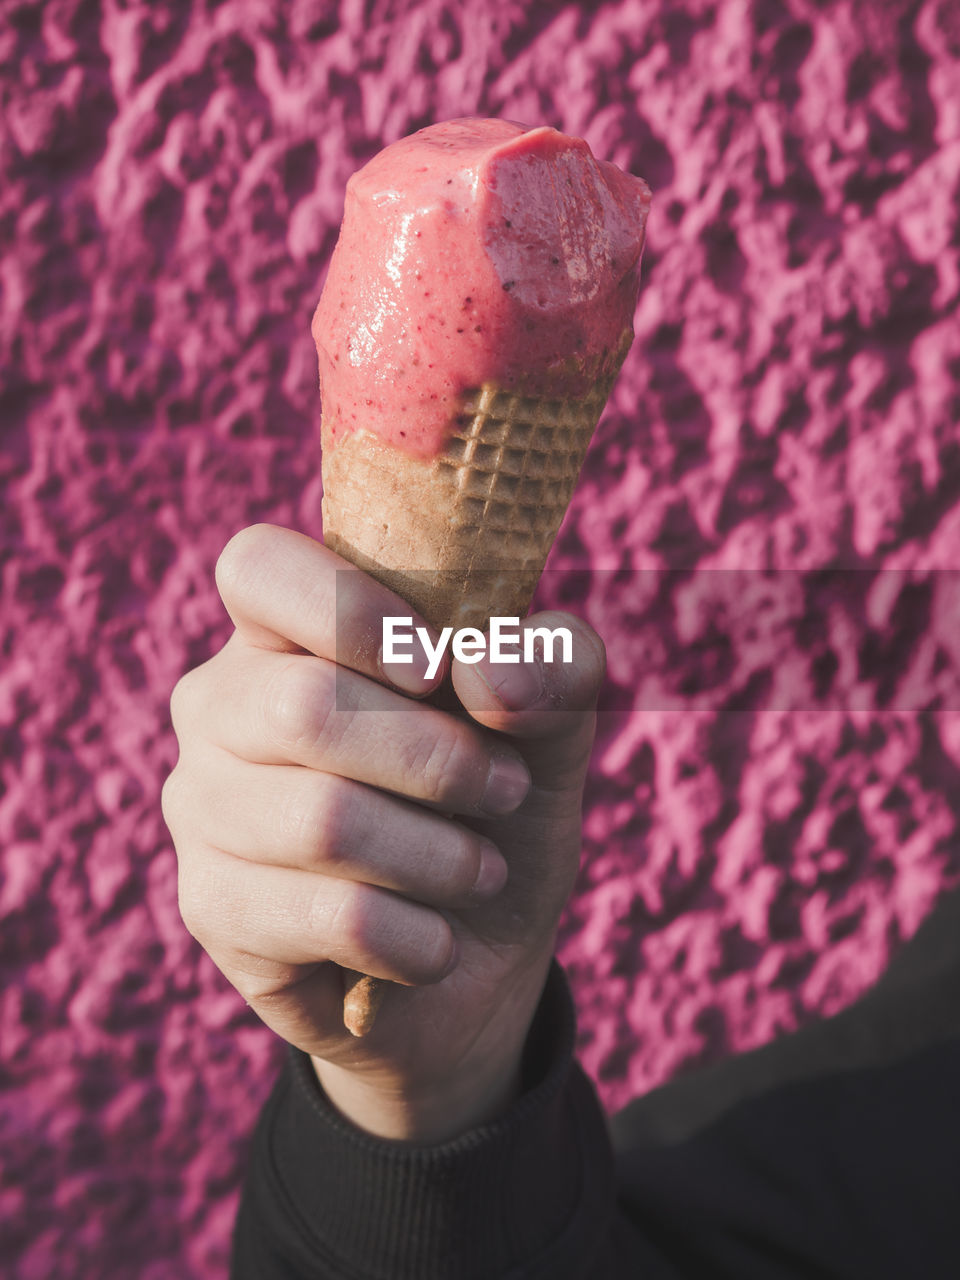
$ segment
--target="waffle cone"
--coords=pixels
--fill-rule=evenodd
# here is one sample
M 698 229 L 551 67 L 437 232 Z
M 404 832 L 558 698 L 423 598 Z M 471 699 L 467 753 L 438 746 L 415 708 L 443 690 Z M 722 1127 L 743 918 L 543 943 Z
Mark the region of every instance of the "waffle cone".
M 382 442 L 374 433 L 361 428 L 333 442 L 322 426 L 323 512 L 324 541 L 329 548 L 394 590 L 435 627 L 485 627 L 491 616 L 525 615 L 570 500 L 591 439 L 632 334 L 626 332 L 616 363 L 580 397 L 560 400 L 526 397 L 490 384 L 464 396 L 444 452 L 434 459 L 421 460 Z
M 361 428 L 334 441 L 322 423 L 323 524 L 325 545 L 396 592 L 434 627 L 486 627 L 491 616 L 524 617 L 573 493 L 591 439 L 633 335 L 628 328 L 613 359 L 582 396 L 563 399 L 530 398 L 489 383 L 464 396 L 443 453 L 425 461 L 384 443 L 375 433 Z M 383 982 L 347 970 L 344 1021 L 351 1033 L 362 1036 L 371 1028 L 386 986 Z

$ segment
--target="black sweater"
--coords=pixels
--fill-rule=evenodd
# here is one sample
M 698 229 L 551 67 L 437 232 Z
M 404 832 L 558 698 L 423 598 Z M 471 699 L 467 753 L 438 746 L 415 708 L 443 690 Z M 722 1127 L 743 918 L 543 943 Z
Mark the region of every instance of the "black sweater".
M 564 974 L 553 966 L 528 1042 L 521 1097 L 503 1118 L 440 1146 L 416 1147 L 369 1137 L 329 1107 L 305 1054 L 294 1051 L 259 1121 L 234 1240 L 232 1280 L 677 1280 L 740 1280 L 861 1277 L 865 1280 L 958 1280 L 960 1276 L 960 894 L 947 897 L 873 990 L 853 1007 L 815 1026 L 651 1092 L 608 1121 L 574 1056 L 575 1016 Z

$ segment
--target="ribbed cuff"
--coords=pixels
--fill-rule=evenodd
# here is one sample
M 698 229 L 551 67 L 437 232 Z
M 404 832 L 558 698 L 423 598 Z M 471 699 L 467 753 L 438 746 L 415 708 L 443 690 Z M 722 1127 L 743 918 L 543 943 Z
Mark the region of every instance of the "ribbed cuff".
M 419 1147 L 374 1138 L 339 1115 L 325 1099 L 307 1054 L 292 1050 L 290 1064 L 264 1112 L 257 1148 L 266 1158 L 272 1205 L 268 1218 L 298 1239 L 297 1255 L 310 1260 L 314 1275 L 365 1280 L 500 1280 L 584 1276 L 589 1256 L 606 1233 L 614 1196 L 614 1168 L 605 1121 L 592 1086 L 574 1060 L 575 1013 L 564 973 L 553 963 L 528 1040 L 524 1064 L 525 1091 L 504 1116 L 442 1145 Z

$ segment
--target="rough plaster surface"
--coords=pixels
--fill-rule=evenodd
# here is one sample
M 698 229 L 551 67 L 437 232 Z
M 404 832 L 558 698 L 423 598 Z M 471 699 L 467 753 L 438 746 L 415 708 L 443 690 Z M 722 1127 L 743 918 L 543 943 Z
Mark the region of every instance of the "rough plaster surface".
M 655 191 L 635 345 L 600 430 L 541 597 L 582 609 L 608 640 L 611 672 L 587 803 L 584 870 L 561 939 L 582 1014 L 582 1058 L 611 1107 L 694 1064 L 755 1045 L 846 1004 L 870 983 L 958 874 L 960 798 L 960 462 L 960 255 L 960 24 L 952 0 L 816 3 L 811 0 L 631 0 L 595 5 L 309 2 L 0 1 L 0 568 L 0 974 L 0 1270 L 11 1280 L 221 1278 L 246 1143 L 281 1053 L 179 923 L 173 854 L 158 813 L 159 785 L 176 758 L 166 704 L 176 677 L 217 650 L 229 633 L 212 581 L 217 552 L 236 529 L 261 518 L 319 533 L 318 400 L 309 321 L 337 229 L 347 176 L 386 142 L 436 119 L 477 112 L 554 125 L 587 138 L 597 154 L 643 174 Z

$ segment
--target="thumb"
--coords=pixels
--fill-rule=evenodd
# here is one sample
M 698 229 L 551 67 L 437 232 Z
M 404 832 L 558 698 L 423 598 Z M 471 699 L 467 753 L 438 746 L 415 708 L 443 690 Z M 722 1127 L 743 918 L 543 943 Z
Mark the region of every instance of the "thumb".
M 486 727 L 512 737 L 526 760 L 535 786 L 556 791 L 579 781 L 588 763 L 594 735 L 596 703 L 605 671 L 605 651 L 602 639 L 587 623 L 570 614 L 550 611 L 523 620 L 519 627 L 520 644 L 506 644 L 508 634 L 517 635 L 516 627 L 505 631 L 499 661 L 492 638 L 481 661 L 469 664 L 455 659 L 452 666 L 452 680 L 457 696 L 470 717 Z

